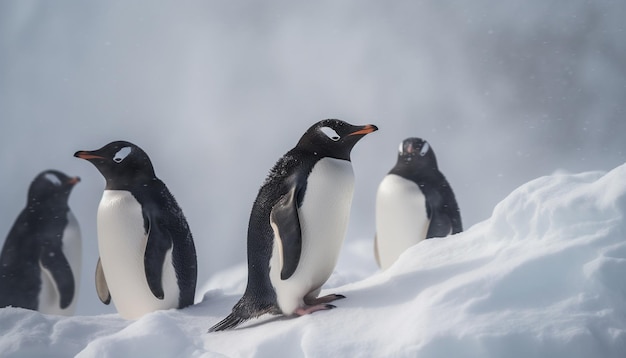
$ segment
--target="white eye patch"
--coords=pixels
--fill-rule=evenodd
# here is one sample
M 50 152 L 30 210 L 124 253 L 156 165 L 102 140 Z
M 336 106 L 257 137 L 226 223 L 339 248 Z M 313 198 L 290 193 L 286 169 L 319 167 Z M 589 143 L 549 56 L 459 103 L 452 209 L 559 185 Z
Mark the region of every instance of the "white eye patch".
M 57 177 L 57 175 L 50 173 L 48 173 L 44 175 L 45 179 L 52 183 L 52 184 L 56 186 L 60 186 L 62 184 L 61 180 Z
M 429 142 L 424 142 L 424 143 L 420 152 L 420 156 L 423 156 L 429 151 L 430 147 L 428 143 Z
M 113 159 L 116 163 L 120 163 L 121 162 L 130 154 L 131 150 L 131 148 L 129 147 L 123 147 L 116 153 Z
M 320 130 L 323 133 L 329 138 L 334 141 L 338 141 L 340 138 L 336 131 L 329 127 L 321 127 Z

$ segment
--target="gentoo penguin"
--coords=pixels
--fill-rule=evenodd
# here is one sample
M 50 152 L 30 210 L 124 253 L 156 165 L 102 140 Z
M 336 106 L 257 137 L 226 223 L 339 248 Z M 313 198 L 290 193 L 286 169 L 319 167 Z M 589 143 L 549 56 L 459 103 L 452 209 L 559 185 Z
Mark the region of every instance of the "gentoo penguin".
M 350 158 L 351 149 L 364 136 L 378 129 L 374 125 L 355 126 L 336 119 L 327 119 L 316 123 L 307 130 L 294 148 L 287 152 L 274 166 L 260 189 L 253 206 L 249 222 L 247 239 L 248 271 L 247 287 L 243 296 L 234 307 L 231 314 L 211 328 L 209 332 L 230 329 L 249 319 L 265 314 L 304 315 L 320 310 L 335 308 L 328 303 L 344 296 L 334 294 L 318 298 L 321 287 L 332 273 L 345 235 L 352 200 L 354 176 Z
M 376 229 L 375 250 L 377 262 L 382 269 L 386 269 L 394 263 L 401 253 L 410 247 L 425 239 L 445 236 L 463 231 L 460 213 L 453 191 L 443 174 L 439 171 L 434 151 L 428 142 L 419 138 L 407 138 L 400 144 L 398 158 L 396 164 L 380 183 L 376 198 Z
M 58 170 L 47 170 L 40 173 L 30 185 L 26 207 L 17 218 L 7 237 L 0 255 L 0 307 L 12 306 L 35 310 L 48 314 L 71 315 L 75 312 L 78 287 L 80 280 L 82 254 L 80 229 L 76 220 L 68 205 L 69 195 L 74 186 L 80 181 L 80 177 L 70 177 Z
M 74 156 L 91 162 L 106 179 L 106 186 L 98 208 L 97 219 L 98 246 L 100 256 L 96 268 L 96 287 L 99 298 L 106 304 L 112 300 L 121 317 L 128 319 L 136 319 L 155 310 L 186 307 L 193 304 L 197 275 L 197 264 L 194 242 L 183 212 L 164 183 L 156 177 L 152 164 L 147 154 L 136 145 L 123 141 L 114 141 L 95 151 L 77 151 Z

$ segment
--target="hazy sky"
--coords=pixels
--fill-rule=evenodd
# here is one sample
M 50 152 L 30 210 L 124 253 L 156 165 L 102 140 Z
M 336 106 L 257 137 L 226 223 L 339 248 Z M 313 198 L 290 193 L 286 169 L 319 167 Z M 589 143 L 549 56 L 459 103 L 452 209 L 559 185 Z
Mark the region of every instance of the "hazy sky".
M 626 161 L 626 30 L 626 3 L 618 1 L 394 1 L 187 1 L 183 2 L 125 1 L 90 2 L 13 0 L 0 2 L 0 182 L 0 243 L 25 203 L 27 186 L 37 173 L 52 167 L 82 178 L 69 201 L 83 229 L 84 267 L 78 314 L 112 312 L 97 301 L 92 277 L 97 256 L 95 220 L 104 180 L 92 165 L 71 156 L 77 150 L 96 149 L 113 140 L 130 140 L 150 154 L 158 176 L 169 186 L 187 216 L 198 249 L 200 286 L 217 270 L 244 262 L 247 222 L 253 199 L 270 166 L 293 145 L 311 124 L 323 118 L 336 117 L 355 124 L 375 123 L 381 130 L 363 139 L 352 152 L 357 185 L 347 240 L 372 240 L 374 233 L 374 201 L 377 185 L 395 162 L 398 143 L 409 135 L 427 139 L 435 150 L 439 164 L 456 193 L 466 228 L 489 217 L 495 205 L 520 184 L 555 171 L 608 170 Z

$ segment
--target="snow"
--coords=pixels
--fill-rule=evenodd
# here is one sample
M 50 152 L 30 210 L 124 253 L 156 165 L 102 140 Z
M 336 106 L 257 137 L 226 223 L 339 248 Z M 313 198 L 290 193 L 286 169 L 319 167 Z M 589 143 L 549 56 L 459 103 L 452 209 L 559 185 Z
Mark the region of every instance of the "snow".
M 199 303 L 186 309 L 153 312 L 136 321 L 125 321 L 116 314 L 67 317 L 49 316 L 23 309 L 9 308 L 0 310 L 0 357 L 68 357 L 125 357 L 148 356 L 156 357 L 323 356 L 498 357 L 624 357 L 626 352 L 626 224 L 623 219 L 626 209 L 626 163 L 608 172 L 558 173 L 533 180 L 515 190 L 496 206 L 490 218 L 450 237 L 423 241 L 405 252 L 394 265 L 384 272 L 376 271 L 370 237 L 346 241 L 338 266 L 321 294 L 342 293 L 348 298 L 336 302 L 336 309 L 298 318 L 266 317 L 248 322 L 237 330 L 207 334 L 206 329 L 226 316 L 245 288 L 246 268 L 240 265 L 217 273 L 199 289 Z

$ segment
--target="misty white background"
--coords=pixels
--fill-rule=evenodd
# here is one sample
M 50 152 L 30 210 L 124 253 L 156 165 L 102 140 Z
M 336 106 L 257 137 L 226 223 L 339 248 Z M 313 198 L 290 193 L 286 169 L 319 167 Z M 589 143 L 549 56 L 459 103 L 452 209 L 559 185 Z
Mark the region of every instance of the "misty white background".
M 82 178 L 69 200 L 83 230 L 83 273 L 77 314 L 88 315 L 114 311 L 98 302 L 92 278 L 97 257 L 96 211 L 105 181 L 92 165 L 71 155 L 77 150 L 96 149 L 113 140 L 130 140 L 149 153 L 158 176 L 167 184 L 187 216 L 196 243 L 199 267 L 198 288 L 217 271 L 245 262 L 245 242 L 249 212 L 259 186 L 276 160 L 293 145 L 310 125 L 323 118 L 339 118 L 355 124 L 376 124 L 381 130 L 364 138 L 353 150 L 356 188 L 347 240 L 372 240 L 374 233 L 374 201 L 377 185 L 394 163 L 399 142 L 410 135 L 427 139 L 436 152 L 440 168 L 455 190 L 466 228 L 490 216 L 493 206 L 523 182 L 558 171 L 610 170 L 626 161 L 626 3 L 615 1 L 372 1 L 187 1 L 183 2 L 125 1 L 89 2 L 85 1 L 0 1 L 0 243 L 25 204 L 28 185 L 36 174 L 51 167 Z

